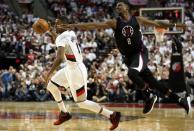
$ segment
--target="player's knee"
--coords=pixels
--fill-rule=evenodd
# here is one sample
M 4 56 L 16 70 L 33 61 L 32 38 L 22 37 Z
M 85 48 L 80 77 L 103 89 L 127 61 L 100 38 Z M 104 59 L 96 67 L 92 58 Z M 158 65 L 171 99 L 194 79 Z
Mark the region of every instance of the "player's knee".
M 84 101 L 82 102 L 77 102 L 77 105 L 80 107 L 78 108 L 83 108 L 84 106 Z
M 130 68 L 128 71 L 128 75 L 130 78 L 135 76 L 138 75 L 139 75 L 139 71 L 135 70 L 137 69 Z
M 47 86 L 47 90 L 49 90 L 51 92 L 55 92 L 59 90 L 57 86 L 55 85 L 50 81 L 49 82 Z
M 146 85 L 143 79 L 140 77 L 139 73 L 140 72 L 136 70 L 131 68 L 132 69 L 129 69 L 128 73 L 128 77 L 132 80 L 134 84 L 136 84 L 138 89 L 143 90 L 147 89 L 146 88 Z
M 47 83 L 47 88 L 49 91 L 53 89 L 54 85 L 49 81 L 48 85 Z

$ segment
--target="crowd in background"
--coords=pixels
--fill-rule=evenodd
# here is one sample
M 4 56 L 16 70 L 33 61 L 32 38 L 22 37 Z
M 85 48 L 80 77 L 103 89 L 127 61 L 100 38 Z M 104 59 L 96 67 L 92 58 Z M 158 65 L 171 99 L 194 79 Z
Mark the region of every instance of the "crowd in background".
M 43 72 L 48 70 L 55 57 L 55 46 L 52 42 L 50 37 L 46 34 L 42 37 L 34 32 L 31 27 L 32 24 L 37 18 L 30 13 L 24 14 L 21 19 L 11 11 L 5 3 L 0 3 L 0 53 L 0 57 L 11 56 L 22 56 L 25 58 L 25 62 L 19 65 L 17 69 L 11 66 L 6 69 L 0 69 L 0 99 L 5 100 L 28 101 L 43 101 L 52 99 L 52 97 L 47 90 L 41 77 L 40 77 Z M 87 67 L 89 76 L 88 81 L 88 98 L 100 102 L 132 102 L 141 100 L 141 92 L 134 89 L 137 88 L 127 76 L 127 67 L 123 64 L 121 54 L 115 49 L 115 42 L 113 38 L 113 29 L 107 29 L 105 30 L 81 31 L 76 31 L 83 54 L 84 62 Z M 113 7 L 115 0 L 83 0 L 75 1 L 67 0 L 63 1 L 59 0 L 47 0 L 50 8 L 56 16 L 61 18 L 68 23 L 88 22 L 93 21 L 93 22 L 104 21 L 111 18 L 115 15 Z M 154 74 L 155 77 L 159 80 L 168 80 L 170 63 L 171 49 L 171 35 L 165 36 L 165 41 L 161 44 L 156 44 L 153 35 L 143 37 L 144 44 L 146 45 L 150 53 L 149 67 Z M 186 75 L 188 79 L 193 78 L 194 66 L 194 36 L 192 28 L 188 28 L 181 37 L 181 42 L 183 46 L 183 53 Z M 185 15 L 185 24 L 193 24 L 194 20 L 194 2 L 188 4 L 185 2 L 181 6 L 186 6 Z M 157 2 L 155 3 L 161 6 L 180 6 L 181 4 L 173 3 L 173 0 L 169 2 Z M 67 88 L 67 90 L 61 89 L 64 99 L 69 100 L 73 99 Z

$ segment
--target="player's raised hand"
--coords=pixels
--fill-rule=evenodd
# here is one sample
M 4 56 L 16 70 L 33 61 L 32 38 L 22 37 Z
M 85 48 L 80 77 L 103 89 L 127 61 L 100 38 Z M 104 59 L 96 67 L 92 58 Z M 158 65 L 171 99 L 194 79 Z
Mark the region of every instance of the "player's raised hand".
M 54 26 L 52 25 L 50 21 L 47 21 L 47 22 L 49 26 L 49 31 L 53 31 L 54 30 Z
M 51 40 L 54 45 L 57 35 L 56 30 L 56 28 L 50 23 L 52 22 L 48 22 L 50 30 L 46 33 L 51 37 Z

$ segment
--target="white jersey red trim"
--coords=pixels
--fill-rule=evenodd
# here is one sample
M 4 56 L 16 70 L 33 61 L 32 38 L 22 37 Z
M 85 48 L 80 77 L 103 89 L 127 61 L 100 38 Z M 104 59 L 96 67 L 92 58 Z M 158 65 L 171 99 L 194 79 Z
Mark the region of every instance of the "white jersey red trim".
M 65 47 L 65 54 L 64 54 L 67 61 L 76 62 L 82 62 L 83 60 L 83 59 L 80 48 L 78 44 L 77 38 L 75 32 L 73 31 L 66 31 L 64 32 L 57 37 L 55 42 L 57 47 L 61 47 L 59 46 Z

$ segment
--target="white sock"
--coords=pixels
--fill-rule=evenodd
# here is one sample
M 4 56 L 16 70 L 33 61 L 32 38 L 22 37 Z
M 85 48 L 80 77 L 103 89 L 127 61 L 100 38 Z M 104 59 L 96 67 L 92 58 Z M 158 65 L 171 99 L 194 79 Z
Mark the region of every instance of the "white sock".
M 77 103 L 80 108 L 82 108 L 87 109 L 96 113 L 99 113 L 107 117 L 108 118 L 110 118 L 110 116 L 113 112 L 107 109 L 102 107 L 98 104 L 92 101 L 88 100 L 86 100 L 86 101 L 78 103 Z
M 58 89 L 59 88 L 54 85 L 52 84 L 54 83 L 49 82 L 47 87 L 47 91 L 48 89 L 49 91 L 52 95 L 57 103 L 60 110 L 60 111 L 67 112 L 67 110 L 62 99 L 60 90 Z
M 113 111 L 107 109 L 103 107 L 102 106 L 103 109 L 101 113 L 103 115 L 107 117 L 108 118 L 110 118 L 110 115 L 113 114 Z
M 68 112 L 64 104 L 63 99 L 62 101 L 57 103 L 58 107 L 59 107 L 60 111 L 67 112 Z

